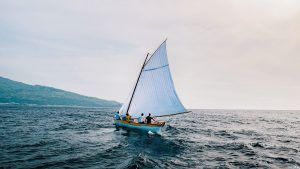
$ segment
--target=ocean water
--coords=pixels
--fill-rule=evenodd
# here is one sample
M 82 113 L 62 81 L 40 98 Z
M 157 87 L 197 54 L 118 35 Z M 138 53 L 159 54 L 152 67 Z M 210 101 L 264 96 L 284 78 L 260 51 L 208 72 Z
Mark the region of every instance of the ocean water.
M 105 108 L 78 108 L 56 107 L 0 106 L 0 168 L 132 168 L 296 168 L 300 168 L 300 111 L 268 111 L 246 110 L 192 110 L 192 113 L 164 118 L 167 122 L 162 135 L 151 135 L 115 128 L 112 121 L 112 115 L 113 109 Z

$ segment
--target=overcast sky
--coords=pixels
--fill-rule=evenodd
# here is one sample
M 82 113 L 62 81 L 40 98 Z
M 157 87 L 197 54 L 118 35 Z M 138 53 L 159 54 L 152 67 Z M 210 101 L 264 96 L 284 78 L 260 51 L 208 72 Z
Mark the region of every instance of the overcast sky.
M 153 52 L 164 39 L 168 38 L 167 47 L 170 66 L 177 92 L 183 103 L 188 108 L 233 108 L 256 109 L 300 109 L 300 0 L 228 0 L 184 1 L 168 0 L 164 1 L 118 0 L 114 1 L 108 0 L 83 0 L 79 1 L 73 0 L 26 1 L 0 0 L 0 76 L 27 83 L 50 86 L 86 95 L 123 102 L 126 98 L 135 81 L 144 58 L 147 52 Z

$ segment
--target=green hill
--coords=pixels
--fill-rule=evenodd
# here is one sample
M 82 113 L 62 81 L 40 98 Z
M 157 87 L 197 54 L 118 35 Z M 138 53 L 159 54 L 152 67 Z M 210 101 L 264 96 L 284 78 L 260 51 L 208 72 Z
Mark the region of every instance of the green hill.
M 43 86 L 37 85 L 30 85 L 8 79 L 6 78 L 0 77 L 0 103 L 24 104 L 43 105 L 69 106 L 73 106 L 96 107 L 116 107 L 120 106 L 120 102 L 106 100 L 93 97 L 89 97 L 66 91 L 50 87 Z

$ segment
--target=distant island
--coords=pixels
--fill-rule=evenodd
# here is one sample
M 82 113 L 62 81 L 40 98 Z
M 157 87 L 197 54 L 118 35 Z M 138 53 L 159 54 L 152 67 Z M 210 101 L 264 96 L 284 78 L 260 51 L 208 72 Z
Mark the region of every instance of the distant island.
M 24 83 L 11 80 L 6 78 L 0 77 L 0 104 L 11 104 L 30 105 L 53 106 L 71 106 L 94 107 L 118 107 L 122 105 L 115 101 L 106 100 L 93 97 L 84 96 L 79 94 L 58 89 L 50 87 L 43 86 L 37 85 L 29 85 Z

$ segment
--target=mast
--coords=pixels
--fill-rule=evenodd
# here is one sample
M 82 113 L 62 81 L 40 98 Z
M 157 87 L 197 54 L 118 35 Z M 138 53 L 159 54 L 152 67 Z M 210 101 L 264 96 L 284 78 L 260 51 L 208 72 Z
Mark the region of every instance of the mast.
M 126 113 L 127 114 L 130 108 L 131 103 L 136 89 L 137 85 L 139 81 L 140 77 L 145 65 L 146 65 L 146 62 L 149 54 L 148 52 L 144 62 L 139 74 L 138 78 L 133 91 L 132 95 L 130 99 L 130 101 L 128 105 L 128 107 Z

